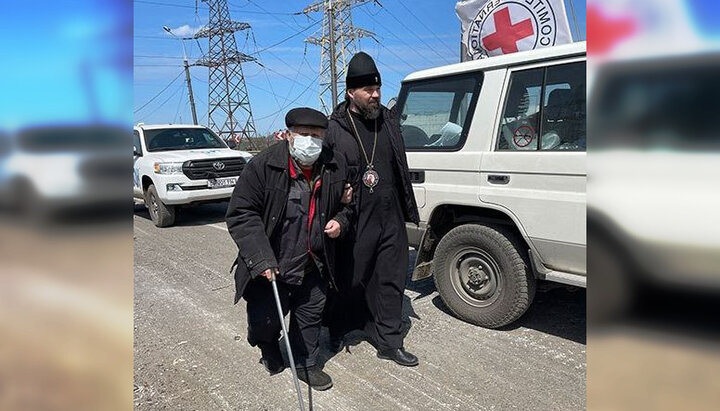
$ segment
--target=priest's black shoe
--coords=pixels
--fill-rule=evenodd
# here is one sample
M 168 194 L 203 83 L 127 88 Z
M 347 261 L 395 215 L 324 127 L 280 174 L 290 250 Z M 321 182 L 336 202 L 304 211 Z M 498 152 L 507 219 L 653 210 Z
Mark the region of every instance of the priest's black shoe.
M 403 348 L 396 348 L 398 349 L 378 350 L 377 357 L 382 359 L 391 360 L 402 366 L 415 366 L 419 364 L 418 358 L 414 355 L 408 352 Z
M 319 391 L 323 391 L 328 389 L 332 387 L 333 383 L 331 377 L 316 366 L 306 368 L 297 368 L 298 378 L 302 381 L 306 383 L 313 389 Z

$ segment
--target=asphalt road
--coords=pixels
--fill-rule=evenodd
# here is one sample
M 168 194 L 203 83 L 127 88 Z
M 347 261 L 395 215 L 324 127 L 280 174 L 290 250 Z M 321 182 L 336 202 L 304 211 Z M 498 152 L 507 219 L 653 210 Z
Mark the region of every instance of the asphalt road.
M 325 369 L 334 379 L 334 387 L 327 391 L 310 393 L 314 410 L 585 410 L 586 351 L 585 290 L 541 287 L 531 308 L 517 323 L 502 330 L 489 330 L 465 323 L 453 317 L 445 308 L 430 279 L 415 283 L 408 281 L 404 311 L 410 330 L 405 342 L 407 349 L 420 357 L 419 367 L 406 368 L 376 358 L 373 348 L 358 335 L 350 349 L 333 356 L 324 348 L 321 354 Z M 271 378 L 259 363 L 259 350 L 248 345 L 245 339 L 245 303 L 232 304 L 234 288 L 229 268 L 236 254 L 236 247 L 225 228 L 224 215 L 226 203 L 182 209 L 175 227 L 160 229 L 154 227 L 146 210 L 138 204 L 134 219 L 135 294 L 134 311 L 135 372 L 134 403 L 137 410 L 291 410 L 298 409 L 290 369 Z M 327 333 L 323 330 L 321 344 L 327 344 Z M 303 384 L 307 407 L 308 391 Z

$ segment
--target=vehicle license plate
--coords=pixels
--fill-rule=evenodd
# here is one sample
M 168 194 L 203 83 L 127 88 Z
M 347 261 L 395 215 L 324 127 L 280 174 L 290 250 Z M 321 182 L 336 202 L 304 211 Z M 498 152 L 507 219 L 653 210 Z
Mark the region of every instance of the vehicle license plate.
M 237 177 L 226 177 L 228 178 L 208 179 L 208 188 L 212 189 L 232 187 L 237 183 Z

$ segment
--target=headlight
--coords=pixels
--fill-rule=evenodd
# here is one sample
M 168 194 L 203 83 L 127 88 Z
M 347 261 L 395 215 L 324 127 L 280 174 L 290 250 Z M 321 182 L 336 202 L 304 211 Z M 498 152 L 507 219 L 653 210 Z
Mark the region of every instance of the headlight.
M 160 174 L 182 174 L 182 163 L 154 163 L 154 169 L 155 173 Z

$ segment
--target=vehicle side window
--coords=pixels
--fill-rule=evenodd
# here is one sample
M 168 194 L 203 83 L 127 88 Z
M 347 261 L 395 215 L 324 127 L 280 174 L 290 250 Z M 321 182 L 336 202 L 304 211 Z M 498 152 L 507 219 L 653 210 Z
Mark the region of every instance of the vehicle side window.
M 586 151 L 586 62 L 568 64 L 548 67 L 546 73 L 541 144 L 541 150 L 553 150 Z
M 138 131 L 134 131 L 133 134 L 133 144 L 136 149 L 141 152 L 142 152 L 142 148 L 141 143 L 140 136 Z
M 584 151 L 586 147 L 586 88 L 585 61 L 561 65 L 514 72 L 511 76 L 510 86 L 506 99 L 497 142 L 497 150 L 524 151 L 549 150 L 574 151 Z
M 500 129 L 497 146 L 497 150 L 537 150 L 537 136 L 539 125 L 540 99 L 544 74 L 544 68 L 514 72 L 511 77 L 509 92 L 506 97 L 505 106 L 501 120 Z
M 473 110 L 481 79 L 481 75 L 475 73 L 468 75 L 454 76 L 436 80 L 422 81 L 409 84 L 401 95 L 399 103 L 402 107 L 401 123 L 404 140 L 407 149 L 424 150 L 436 150 L 440 149 L 451 150 L 460 148 L 464 142 L 470 122 L 469 118 Z

